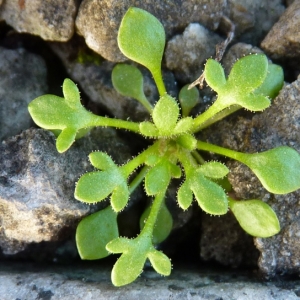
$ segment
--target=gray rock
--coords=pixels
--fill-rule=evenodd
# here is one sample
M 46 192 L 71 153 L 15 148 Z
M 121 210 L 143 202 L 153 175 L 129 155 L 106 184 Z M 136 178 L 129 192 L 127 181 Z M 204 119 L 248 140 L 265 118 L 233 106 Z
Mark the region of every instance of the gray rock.
M 190 83 L 197 79 L 202 73 L 204 64 L 207 58 L 215 56 L 215 46 L 223 40 L 216 34 L 208 30 L 198 23 L 191 23 L 184 31 L 182 35 L 177 35 L 168 42 L 165 53 L 165 60 L 167 68 L 173 71 L 177 80 L 178 80 L 184 83 Z
M 285 86 L 276 99 L 272 101 L 272 105 L 262 113 L 237 118 L 233 116 L 231 119 L 222 121 L 214 126 L 206 135 L 207 139 L 213 143 L 242 152 L 254 153 L 267 150 L 282 145 L 286 145 L 294 148 L 300 153 L 299 117 L 300 117 L 300 76 L 296 81 L 289 85 Z M 299 202 L 300 190 L 286 195 L 274 195 L 269 193 L 264 189 L 255 176 L 248 168 L 236 162 L 228 164 L 231 170 L 229 178 L 235 191 L 236 197 L 244 199 L 261 199 L 271 205 L 277 214 L 281 225 L 281 232 L 274 237 L 265 239 L 256 238 L 255 241 L 256 246 L 261 253 L 259 263 L 260 270 L 267 276 L 271 277 L 277 274 L 299 274 L 300 248 L 298 244 L 300 228 Z
M 2 263 L 0 269 L 0 278 L 1 282 L 0 291 L 3 300 L 18 299 L 25 299 L 29 300 L 42 299 L 59 300 L 57 299 L 75 300 L 79 299 L 86 300 L 95 299 L 104 300 L 109 299 L 113 300 L 146 299 L 155 299 L 160 300 L 171 299 L 178 300 L 187 299 L 200 300 L 204 299 L 211 300 L 221 299 L 226 300 L 238 299 L 243 300 L 298 300 L 300 287 L 299 280 L 288 281 L 260 282 L 248 273 L 243 273 L 235 271 L 220 271 L 204 269 L 197 270 L 193 268 L 175 266 L 170 277 L 163 277 L 148 269 L 144 271 L 138 280 L 131 284 L 120 288 L 113 287 L 110 281 L 110 269 L 101 264 L 94 265 L 64 266 L 40 267 L 30 264 L 19 265 L 15 264 L 8 265 Z
M 120 52 L 117 45 L 117 33 L 122 17 L 130 6 L 135 6 L 146 10 L 156 16 L 162 22 L 168 38 L 176 32 L 183 29 L 191 22 L 198 22 L 211 29 L 216 29 L 224 10 L 226 1 L 222 0 L 213 1 L 203 0 L 199 1 L 194 0 L 190 1 L 182 0 L 173 2 L 171 1 L 164 3 L 138 0 L 138 1 L 129 0 L 123 1 L 118 0 L 110 1 L 85 0 L 80 4 L 78 15 L 76 21 L 77 30 L 85 39 L 88 46 L 106 59 L 113 61 L 124 61 L 125 57 Z
M 66 41 L 70 39 L 74 32 L 75 15 L 77 10 L 76 1 L 72 0 L 60 1 L 61 0 L 41 1 L 9 0 L 11 1 L 4 1 L 0 9 L 0 20 L 4 20 L 18 32 L 24 32 L 39 36 L 46 40 L 59 41 Z
M 284 11 L 285 8 L 281 0 L 254 0 L 250 1 L 244 0 L 229 0 L 227 6 L 227 15 L 236 26 L 236 36 L 240 42 L 251 43 L 249 44 L 257 45 L 267 33 L 273 25 L 279 18 Z
M 33 124 L 27 109 L 28 103 L 38 96 L 46 93 L 48 89 L 47 82 L 47 71 L 45 62 L 40 56 L 30 53 L 24 49 L 11 50 L 1 47 L 0 48 L 0 123 L 0 140 L 14 135 L 19 133 L 23 130 L 28 128 Z
M 262 48 L 273 58 L 295 58 L 299 57 L 300 53 L 300 34 L 298 29 L 300 25 L 300 1 L 294 1 L 286 10 L 277 23 L 273 27 L 261 44 Z
M 93 102 L 110 114 L 115 117 L 123 119 L 130 119 L 134 121 L 144 121 L 145 119 L 149 119 L 149 112 L 137 101 L 131 98 L 120 95 L 112 86 L 111 77 L 112 70 L 115 64 L 108 61 L 99 61 L 99 57 L 93 56 L 91 57 L 91 61 L 79 61 L 77 57 L 80 50 L 80 47 L 76 41 L 72 41 L 68 43 L 63 44 L 53 43 L 52 48 L 61 59 L 66 68 L 67 71 L 72 79 L 76 81 L 80 86 L 80 88 L 89 98 Z M 159 98 L 157 89 L 151 75 L 142 67 L 139 69 L 142 71 L 144 78 L 144 92 L 149 101 L 154 105 Z M 170 71 L 165 71 L 163 75 L 167 91 L 173 96 L 177 96 L 177 85 L 173 75 Z
M 31 243 L 38 243 L 44 241 L 57 241 L 65 239 L 74 229 L 81 218 L 108 204 L 102 202 L 98 205 L 88 205 L 75 200 L 73 195 L 76 181 L 82 173 L 93 170 L 87 158 L 89 153 L 95 150 L 105 151 L 111 155 L 117 163 L 122 163 L 131 157 L 128 146 L 116 134 L 115 129 L 100 129 L 92 130 L 88 136 L 78 141 L 65 154 L 59 154 L 55 147 L 55 139 L 52 133 L 38 129 L 30 129 L 17 136 L 4 141 L 0 147 L 1 156 L 0 165 L 0 202 L 1 212 L 0 216 L 1 228 L 0 246 L 5 254 L 14 254 L 24 249 Z
M 200 253 L 201 260 L 212 262 L 211 261 L 220 263 L 222 265 L 236 268 L 237 267 L 256 267 L 259 253 L 255 248 L 252 237 L 245 233 L 238 223 L 233 215 L 229 212 L 223 216 L 210 216 L 204 213 L 202 214 L 201 219 Z

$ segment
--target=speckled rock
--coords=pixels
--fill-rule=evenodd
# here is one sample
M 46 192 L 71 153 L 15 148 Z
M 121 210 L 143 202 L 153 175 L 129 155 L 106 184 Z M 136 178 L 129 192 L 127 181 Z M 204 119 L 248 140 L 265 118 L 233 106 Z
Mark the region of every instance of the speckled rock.
M 52 48 L 61 59 L 65 66 L 67 71 L 72 79 L 79 84 L 80 88 L 89 98 L 92 102 L 98 106 L 107 113 L 115 117 L 123 119 L 130 119 L 134 121 L 143 121 L 149 118 L 149 112 L 137 101 L 131 98 L 120 95 L 112 86 L 111 77 L 112 70 L 115 64 L 109 61 L 105 61 L 95 54 L 87 54 L 86 49 L 82 49 L 79 42 L 73 39 L 70 43 L 61 44 L 59 43 L 53 43 Z M 138 66 L 142 72 L 144 77 L 144 92 L 149 101 L 154 105 L 159 98 L 157 89 L 150 73 L 145 68 Z M 173 96 L 177 96 L 177 84 L 171 71 L 164 71 L 163 75 L 167 91 Z
M 264 50 L 273 58 L 299 58 L 300 54 L 300 33 L 298 29 L 300 25 L 300 1 L 296 0 L 286 10 L 279 20 L 273 27 L 263 41 L 261 45 Z
M 47 93 L 48 89 L 47 82 L 47 71 L 45 62 L 40 56 L 30 53 L 22 48 L 12 50 L 0 47 L 0 140 L 14 135 L 19 133 L 23 130 L 29 128 L 33 123 L 27 109 L 29 102 L 39 95 Z
M 12 0 L 8 1 L 5 1 L 0 8 L 0 20 L 4 20 L 18 32 L 24 32 L 40 36 L 41 37 L 46 40 L 59 41 L 66 41 L 70 39 L 74 32 L 74 26 L 76 10 L 76 1 L 72 0 L 60 1 L 61 0 L 41 1 L 31 0 L 27 1 L 23 0 Z
M 163 277 L 148 269 L 132 284 L 120 288 L 113 287 L 110 281 L 110 268 L 101 264 L 69 266 L 60 267 L 56 266 L 46 266 L 40 267 L 29 264 L 19 265 L 15 264 L 9 265 L 2 263 L 0 269 L 0 292 L 3 300 L 18 299 L 33 300 L 37 299 L 52 300 L 64 299 L 69 300 L 89 300 L 93 299 L 102 300 L 108 299 L 113 300 L 151 299 L 162 300 L 168 299 L 179 300 L 185 299 L 198 300 L 215 300 L 219 299 L 226 300 L 236 299 L 241 300 L 299 300 L 300 288 L 299 280 L 267 282 L 258 281 L 250 274 L 245 272 L 218 270 L 220 271 L 205 269 L 198 270 L 175 266 L 170 277 Z
M 226 1 L 222 0 L 213 1 L 203 0 L 195 0 L 189 1 L 185 0 L 162 2 L 156 2 L 136 0 L 129 0 L 123 1 L 117 0 L 109 1 L 84 0 L 80 6 L 76 22 L 78 32 L 85 37 L 86 42 L 89 47 L 110 61 L 124 61 L 125 57 L 122 55 L 117 46 L 117 33 L 122 17 L 130 6 L 135 6 L 146 10 L 156 16 L 162 22 L 168 37 L 172 36 L 176 32 L 183 29 L 191 22 L 198 22 L 211 29 L 216 29 L 225 8 Z
M 198 78 L 202 72 L 204 64 L 207 58 L 215 56 L 215 46 L 222 41 L 221 37 L 197 23 L 192 23 L 184 30 L 183 34 L 174 36 L 167 44 L 165 55 L 165 60 L 167 68 L 173 71 L 177 79 L 184 83 L 188 83 L 192 82 Z
M 88 205 L 75 200 L 73 195 L 76 181 L 83 172 L 93 170 L 87 157 L 90 152 L 94 150 L 108 151 L 117 163 L 125 162 L 130 156 L 128 145 L 118 137 L 114 129 L 101 129 L 93 130 L 89 136 L 77 141 L 65 154 L 59 154 L 55 147 L 55 139 L 52 133 L 39 129 L 29 129 L 19 135 L 4 141 L 0 147 L 1 158 L 0 163 L 0 221 L 1 225 L 0 240 L 0 246 L 4 254 L 14 254 L 25 249 L 28 244 L 41 242 L 62 240 L 70 235 L 81 218 L 99 208 L 99 205 Z M 100 203 L 101 208 L 106 203 Z
M 254 45 L 258 45 L 260 41 L 261 41 L 281 15 L 284 12 L 285 8 L 281 0 L 254 0 L 250 1 L 244 0 L 229 0 L 227 3 L 227 15 L 235 25 L 236 28 L 235 33 L 241 43 L 242 42 L 249 43 Z
M 211 261 L 220 263 L 221 265 L 235 268 L 238 267 L 256 267 L 259 254 L 253 243 L 253 238 L 244 232 L 242 228 L 241 228 L 233 215 L 230 212 L 223 216 L 211 216 L 203 213 L 201 217 L 200 255 L 202 260 L 211 262 Z
M 271 107 L 267 109 L 262 113 L 251 115 L 246 114 L 244 118 L 233 117 L 226 121 L 222 121 L 211 129 L 215 134 L 207 133 L 207 139 L 216 144 L 243 152 L 253 153 L 267 150 L 282 145 L 286 145 L 294 148 L 300 153 L 300 136 L 299 132 L 300 104 L 300 76 L 296 81 L 284 87 L 277 98 L 273 101 Z M 267 239 L 256 238 L 255 241 L 256 246 L 260 252 L 259 267 L 262 272 L 267 276 L 271 277 L 277 274 L 300 274 L 300 249 L 299 245 L 300 219 L 300 208 L 299 204 L 300 190 L 286 195 L 274 195 L 269 193 L 264 189 L 255 176 L 247 167 L 233 161 L 229 165 L 231 171 L 229 177 L 237 197 L 244 199 L 261 199 L 271 205 L 277 214 L 281 225 L 281 232 L 275 236 Z

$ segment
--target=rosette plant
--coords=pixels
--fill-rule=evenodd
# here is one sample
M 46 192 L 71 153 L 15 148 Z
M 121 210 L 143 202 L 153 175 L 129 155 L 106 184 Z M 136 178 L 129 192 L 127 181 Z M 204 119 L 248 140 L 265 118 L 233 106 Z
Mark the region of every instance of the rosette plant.
M 93 152 L 88 156 L 95 170 L 81 176 L 75 188 L 75 198 L 86 203 L 96 203 L 109 197 L 110 205 L 106 208 L 86 217 L 79 223 L 76 234 L 76 241 L 79 253 L 82 259 L 90 260 L 103 258 L 113 253 L 121 254 L 113 268 L 111 278 L 115 287 L 132 283 L 142 272 L 145 262 L 149 260 L 154 269 L 161 275 L 169 275 L 172 267 L 170 259 L 155 247 L 168 236 L 172 228 L 172 217 L 165 203 L 165 194 L 172 178 L 183 178 L 177 194 L 178 205 L 184 210 L 188 209 L 195 200 L 203 211 L 211 215 L 225 215 L 230 209 L 243 229 L 251 235 L 259 237 L 269 237 L 280 232 L 280 225 L 275 213 L 269 205 L 258 199 L 237 200 L 230 198 L 220 183 L 227 175 L 229 170 L 223 163 L 216 161 L 205 161 L 201 154 L 205 152 L 212 152 L 240 162 L 248 166 L 256 175 L 266 190 L 272 193 L 283 194 L 297 190 L 300 186 L 300 156 L 294 149 L 283 146 L 259 153 L 242 153 L 211 144 L 196 138 L 196 133 L 233 112 L 242 108 L 253 111 L 262 111 L 271 104 L 271 100 L 281 88 L 283 83 L 283 73 L 281 67 L 269 63 L 265 55 L 259 54 L 246 56 L 236 62 L 227 78 L 220 63 L 213 59 L 208 59 L 204 71 L 205 82 L 218 94 L 216 100 L 205 112 L 195 117 L 189 116 L 191 109 L 197 104 L 199 95 L 196 88 L 188 89 L 185 85 L 179 94 L 179 101 L 167 94 L 162 76 L 161 65 L 165 44 L 165 33 L 162 24 L 152 15 L 142 9 L 131 7 L 123 17 L 118 34 L 118 46 L 125 56 L 147 68 L 151 73 L 158 89 L 160 97 L 153 107 L 147 99 L 143 90 L 143 77 L 138 68 L 128 64 L 117 64 L 112 73 L 112 81 L 115 88 L 120 94 L 137 99 L 149 112 L 151 121 L 134 122 L 99 116 L 88 111 L 82 106 L 77 86 L 69 79 L 65 79 L 63 86 L 64 98 L 53 95 L 44 95 L 37 98 L 29 104 L 29 111 L 36 124 L 43 128 L 56 131 L 58 135 L 56 142 L 57 150 L 61 153 L 68 150 L 76 139 L 89 129 L 96 126 L 108 126 L 130 130 L 153 141 L 152 145 L 123 165 L 116 165 L 108 154 L 101 152 Z M 133 239 L 119 236 L 117 214 L 125 208 L 132 192 L 139 184 L 143 184 L 146 195 L 153 198 L 152 205 L 147 208 L 141 217 L 141 230 L 139 235 Z

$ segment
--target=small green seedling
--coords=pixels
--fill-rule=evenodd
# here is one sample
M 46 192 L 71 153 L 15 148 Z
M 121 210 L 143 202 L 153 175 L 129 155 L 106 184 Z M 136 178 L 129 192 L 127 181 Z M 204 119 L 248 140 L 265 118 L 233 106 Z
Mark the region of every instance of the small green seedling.
M 76 234 L 76 241 L 79 253 L 82 259 L 90 260 L 103 258 L 113 253 L 121 254 L 112 271 L 112 281 L 115 286 L 122 286 L 133 282 L 141 273 L 147 258 L 159 274 L 169 275 L 171 271 L 171 263 L 168 257 L 156 249 L 156 245 L 164 240 L 169 234 L 172 228 L 172 217 L 165 203 L 165 195 L 172 178 L 184 178 L 177 194 L 178 205 L 184 210 L 188 209 L 195 199 L 204 212 L 213 215 L 222 215 L 231 210 L 243 229 L 250 234 L 257 237 L 269 237 L 276 234 L 281 230 L 276 214 L 270 206 L 260 200 L 255 199 L 242 201 L 234 200 L 228 196 L 223 184 L 229 171 L 225 165 L 216 161 L 205 161 L 200 154 L 204 151 L 211 152 L 239 161 L 251 168 L 268 192 L 280 194 L 289 193 L 300 188 L 300 155 L 291 148 L 284 146 L 260 153 L 247 154 L 223 148 L 197 139 L 194 134 L 242 107 L 252 111 L 262 111 L 268 107 L 283 85 L 283 73 L 281 67 L 269 63 L 265 55 L 260 54 L 247 56 L 236 62 L 227 79 L 220 63 L 210 58 L 205 65 L 204 76 L 207 83 L 217 94 L 217 99 L 204 113 L 194 117 L 189 116 L 190 111 L 197 104 L 199 95 L 196 88 L 190 89 L 184 86 L 179 95 L 179 102 L 166 92 L 161 71 L 161 62 L 165 45 L 165 33 L 161 24 L 154 16 L 143 10 L 131 7 L 121 21 L 118 37 L 118 44 L 124 55 L 148 68 L 152 74 L 161 97 L 154 107 L 148 102 L 143 90 L 143 78 L 141 73 L 136 67 L 125 64 L 116 65 L 112 73 L 112 81 L 115 88 L 120 94 L 134 98 L 142 104 L 150 112 L 151 120 L 139 123 L 99 116 L 88 111 L 81 105 L 79 92 L 76 86 L 69 78 L 63 82 L 63 98 L 52 95 L 39 96 L 29 104 L 29 111 L 36 124 L 48 130 L 55 130 L 58 135 L 56 144 L 58 152 L 63 152 L 69 149 L 73 142 L 89 129 L 96 126 L 110 126 L 129 130 L 153 140 L 153 144 L 134 158 L 122 165 L 116 165 L 108 154 L 101 152 L 93 152 L 88 156 L 95 170 L 81 176 L 75 188 L 75 198 L 86 203 L 94 203 L 105 200 L 110 195 L 110 206 L 85 218 L 79 223 Z M 141 233 L 133 239 L 118 236 L 117 214 L 127 206 L 131 192 L 143 182 L 147 196 L 153 196 L 153 202 L 142 215 L 140 223 Z

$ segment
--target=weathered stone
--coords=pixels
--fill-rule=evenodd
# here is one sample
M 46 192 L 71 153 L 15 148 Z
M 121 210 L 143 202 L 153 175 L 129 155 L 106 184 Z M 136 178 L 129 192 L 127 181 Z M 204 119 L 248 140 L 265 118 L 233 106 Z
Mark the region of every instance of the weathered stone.
M 12 50 L 0 47 L 0 132 L 0 140 L 14 135 L 19 133 L 23 130 L 29 128 L 33 123 L 27 109 L 29 102 L 39 95 L 44 94 L 48 91 L 47 82 L 47 71 L 45 62 L 40 56 L 30 53 L 24 49 L 20 48 L 21 49 Z
M 41 37 L 46 40 L 57 41 L 66 41 L 70 39 L 74 32 L 75 15 L 77 10 L 75 0 L 59 1 L 61 0 L 41 1 L 31 0 L 27 1 L 23 0 L 11 0 L 9 1 L 5 1 L 0 8 L 0 20 L 4 20 L 18 32 L 24 32 L 40 36 Z
M 103 300 L 110 299 L 114 300 L 149 299 L 163 300 L 168 299 L 180 300 L 187 299 L 200 300 L 204 299 L 211 300 L 221 299 L 226 300 L 238 299 L 243 300 L 249 299 L 270 300 L 298 300 L 300 287 L 299 280 L 263 282 L 258 281 L 254 276 L 246 272 L 203 269 L 199 270 L 184 268 L 175 265 L 170 277 L 163 277 L 152 270 L 146 269 L 134 283 L 120 288 L 113 287 L 110 281 L 110 269 L 106 266 L 99 263 L 95 266 L 89 265 L 40 267 L 30 264 L 19 265 L 15 264 L 8 265 L 2 263 L 0 269 L 0 291 L 2 299 L 50 299 L 54 300 L 61 299 L 75 300 L 79 299 L 86 300 L 92 299 Z
M 61 44 L 52 43 L 52 48 L 62 60 L 71 78 L 79 84 L 80 88 L 89 98 L 91 100 L 111 115 L 118 118 L 125 119 L 129 118 L 134 121 L 144 121 L 145 119 L 149 119 L 149 111 L 137 101 L 131 98 L 122 96 L 113 88 L 111 78 L 112 70 L 115 64 L 108 61 L 99 61 L 99 57 L 94 55 L 90 57 L 90 61 L 79 61 L 78 56 L 80 55 L 84 57 L 84 54 L 79 54 L 80 48 L 78 41 L 73 40 L 69 43 Z M 138 66 L 142 72 L 144 77 L 144 92 L 149 101 L 154 105 L 159 98 L 158 92 L 152 77 L 149 72 L 142 67 Z M 173 74 L 169 71 L 165 71 L 163 75 L 167 91 L 173 96 L 177 96 L 177 86 Z
M 245 233 L 238 223 L 233 215 L 229 212 L 223 216 L 210 216 L 203 213 L 201 217 L 200 255 L 201 259 L 205 261 L 211 261 L 220 263 L 221 265 L 233 267 L 256 267 L 259 253 L 255 248 L 252 237 Z
M 165 53 L 165 59 L 167 68 L 173 71 L 177 80 L 183 83 L 188 83 L 192 82 L 198 78 L 202 72 L 204 64 L 207 58 L 215 56 L 215 46 L 223 40 L 216 34 L 208 30 L 204 27 L 197 23 L 191 23 L 185 30 L 182 35 L 177 35 L 168 42 Z
M 267 33 L 273 25 L 279 18 L 284 11 L 285 8 L 281 0 L 254 0 L 250 1 L 244 0 L 229 0 L 227 4 L 227 8 L 228 10 L 227 15 L 230 19 L 235 25 L 235 33 L 238 38 L 240 42 L 251 43 L 249 44 L 257 45 Z
M 100 129 L 92 130 L 90 134 L 78 141 L 65 154 L 59 154 L 55 147 L 55 139 L 52 133 L 38 129 L 30 129 L 17 136 L 4 141 L 0 147 L 1 158 L 0 163 L 0 213 L 1 231 L 0 246 L 5 254 L 14 254 L 24 249 L 28 244 L 46 241 L 57 241 L 69 236 L 68 231 L 73 230 L 81 218 L 107 204 L 102 202 L 100 205 L 88 205 L 73 199 L 75 184 L 81 174 L 92 169 L 87 157 L 89 153 L 95 150 L 105 151 L 111 155 L 117 163 L 123 163 L 131 156 L 127 144 L 117 136 L 115 129 Z
M 296 58 L 300 56 L 300 34 L 299 30 L 300 24 L 300 1 L 294 1 L 286 10 L 277 23 L 273 27 L 265 38 L 261 44 L 262 48 L 273 58 Z
M 226 1 L 222 0 L 213 1 L 203 0 L 199 1 L 194 0 L 190 1 L 182 0 L 178 1 L 156 2 L 137 0 L 130 0 L 122 1 L 118 0 L 108 1 L 84 0 L 80 6 L 76 22 L 78 32 L 85 37 L 86 42 L 89 47 L 110 61 L 124 61 L 125 57 L 121 53 L 117 45 L 117 34 L 120 22 L 127 9 L 131 6 L 142 8 L 156 16 L 163 24 L 168 38 L 180 30 L 186 27 L 189 23 L 198 22 L 211 29 L 216 29 L 224 10 Z

